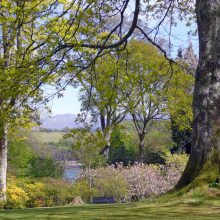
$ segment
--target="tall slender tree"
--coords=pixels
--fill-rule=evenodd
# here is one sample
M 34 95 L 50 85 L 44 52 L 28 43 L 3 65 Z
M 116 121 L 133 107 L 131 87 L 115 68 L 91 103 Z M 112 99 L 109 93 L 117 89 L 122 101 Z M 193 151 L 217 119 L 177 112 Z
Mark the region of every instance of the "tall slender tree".
M 174 122 L 178 123 L 180 120 L 184 122 L 187 121 L 187 117 L 191 116 L 191 95 L 187 92 L 191 89 L 193 82 L 193 77 L 184 73 L 177 65 L 170 66 L 169 62 L 164 57 L 157 48 L 148 43 L 137 41 L 131 41 L 127 47 L 128 52 L 126 59 L 126 71 L 127 81 L 126 79 L 123 93 L 124 95 L 124 99 L 123 103 L 132 117 L 139 139 L 139 159 L 142 163 L 144 160 L 145 138 L 148 132 L 147 127 L 156 120 L 167 120 L 172 114 Z M 186 115 L 179 118 L 176 112 L 181 108 L 185 108 L 186 112 Z
M 80 84 L 81 88 L 81 94 L 80 98 L 82 105 L 81 112 L 87 114 L 89 113 L 92 118 L 92 121 L 96 123 L 98 122 L 101 128 L 104 137 L 106 141 L 106 145 L 101 152 L 108 158 L 110 147 L 110 142 L 112 133 L 116 126 L 118 126 L 123 120 L 127 114 L 127 110 L 123 108 L 122 103 L 122 95 L 123 85 L 122 76 L 123 72 L 122 65 L 123 61 L 120 56 L 120 54 L 114 53 L 109 53 L 104 56 L 98 60 L 95 64 L 84 73 L 78 74 L 77 78 Z
M 16 126 L 18 119 L 25 119 L 24 125 L 29 117 L 31 121 L 36 115 L 34 114 L 39 103 L 43 101 L 42 92 L 40 85 L 47 79 L 48 75 L 52 74 L 55 66 L 58 62 L 53 63 L 44 59 L 44 54 L 46 47 L 41 47 L 48 39 L 45 35 L 44 23 L 48 18 L 52 11 L 52 1 L 28 1 L 10 0 L 8 1 L 4 0 L 0 2 L 0 183 L 1 199 L 5 199 L 7 164 L 7 142 L 8 131 L 12 126 Z M 22 120 L 19 120 L 19 123 L 22 127 Z M 48 71 L 49 68 L 51 72 Z

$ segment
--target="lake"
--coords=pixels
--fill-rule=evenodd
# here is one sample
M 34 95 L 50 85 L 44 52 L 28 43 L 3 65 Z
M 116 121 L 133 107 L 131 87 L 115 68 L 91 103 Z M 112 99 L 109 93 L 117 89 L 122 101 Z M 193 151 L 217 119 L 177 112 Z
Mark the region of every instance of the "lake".
M 80 174 L 82 170 L 81 168 L 81 164 L 76 161 L 67 161 L 64 166 L 64 174 L 63 176 L 64 180 L 71 181 L 69 182 L 74 182 Z

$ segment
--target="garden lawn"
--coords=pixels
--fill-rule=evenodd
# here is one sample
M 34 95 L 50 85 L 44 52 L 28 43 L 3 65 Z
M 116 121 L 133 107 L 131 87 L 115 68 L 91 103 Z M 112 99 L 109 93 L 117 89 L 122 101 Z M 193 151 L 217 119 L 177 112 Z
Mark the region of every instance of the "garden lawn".
M 9 219 L 36 220 L 52 219 L 55 220 L 62 219 L 85 220 L 123 220 L 121 219 L 130 220 L 134 220 L 138 219 L 143 220 L 149 219 L 151 220 L 155 219 L 166 220 L 174 219 L 179 220 L 204 220 L 216 220 L 220 219 L 220 210 L 219 201 L 215 201 L 212 205 L 208 204 L 190 203 L 186 204 L 170 203 L 162 204 L 164 203 L 157 203 L 141 202 L 129 204 L 101 205 L 85 205 L 70 207 L 41 208 L 10 210 L 6 210 L 0 211 L 0 219 L 3 220 Z

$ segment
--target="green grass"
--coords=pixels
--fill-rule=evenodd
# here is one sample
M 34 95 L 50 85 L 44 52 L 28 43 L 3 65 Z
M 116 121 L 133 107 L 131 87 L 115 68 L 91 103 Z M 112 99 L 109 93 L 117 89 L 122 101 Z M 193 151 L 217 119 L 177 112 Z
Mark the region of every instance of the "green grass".
M 63 138 L 64 132 L 44 132 L 34 131 L 36 132 L 32 132 L 33 137 L 37 139 L 36 140 L 40 142 L 41 143 L 48 143 L 52 142 L 57 143 Z
M 166 198 L 164 199 L 160 199 L 156 202 L 151 202 L 147 201 L 129 204 L 101 205 L 84 205 L 72 207 L 39 208 L 31 209 L 9 210 L 0 211 L 0 219 L 3 220 L 12 219 L 33 220 L 40 219 L 38 220 L 51 219 L 55 220 L 62 219 L 85 220 L 147 220 L 145 219 L 154 220 L 168 220 L 172 219 L 181 220 L 211 220 L 211 219 L 215 220 L 220 219 L 220 202 L 217 200 L 209 202 L 203 204 L 193 201 L 186 203 L 180 203 L 177 201 L 172 201 Z

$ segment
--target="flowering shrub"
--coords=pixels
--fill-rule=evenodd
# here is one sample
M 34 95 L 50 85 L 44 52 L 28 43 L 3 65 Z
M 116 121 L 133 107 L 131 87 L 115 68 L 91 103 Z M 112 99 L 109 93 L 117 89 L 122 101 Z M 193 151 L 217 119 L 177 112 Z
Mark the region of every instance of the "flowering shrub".
M 28 196 L 28 201 L 27 199 L 26 206 L 29 207 L 41 207 L 45 206 L 45 199 L 46 195 L 44 190 L 45 186 L 43 183 L 39 182 L 35 182 L 31 183 L 26 183 L 22 184 L 22 186 L 26 192 Z
M 20 208 L 25 207 L 26 203 L 28 200 L 29 199 L 28 196 L 27 192 L 24 191 L 24 189 L 18 186 L 15 178 L 10 178 L 10 181 L 8 181 L 7 196 L 7 201 L 5 205 L 5 208 L 9 209 L 14 208 Z
M 72 204 L 75 198 L 80 196 L 84 202 L 90 202 L 90 199 L 94 196 L 113 196 L 117 201 L 121 201 L 121 199 L 133 200 L 163 194 L 172 189 L 179 179 L 187 161 L 187 157 L 182 155 L 172 155 L 168 154 L 166 159 L 167 163 L 166 165 L 149 165 L 138 163 L 124 167 L 123 164 L 118 164 L 105 167 L 101 167 L 83 171 L 77 181 L 73 183 L 66 182 L 62 180 L 50 178 L 37 179 L 29 178 L 20 178 L 8 177 L 7 200 L 6 204 L 3 204 L 5 208 L 39 207 Z
M 66 182 L 61 180 L 49 178 L 36 180 L 37 179 L 24 178 L 20 178 L 10 177 L 8 178 L 7 197 L 7 201 L 4 207 L 8 209 L 12 208 L 35 207 L 48 207 L 58 205 L 65 205 L 71 202 L 75 196 L 74 190 L 71 183 Z
M 91 187 L 95 190 L 97 196 L 114 196 L 118 202 L 121 198 L 125 198 L 129 200 L 133 200 L 156 195 L 163 194 L 167 192 L 173 188 L 179 179 L 183 170 L 173 164 L 161 165 L 147 165 L 139 163 L 135 163 L 133 166 L 129 166 L 125 167 L 121 164 L 117 164 L 117 166 L 113 166 L 113 165 L 90 170 L 85 170 L 80 176 L 78 181 L 86 180 L 91 183 Z

